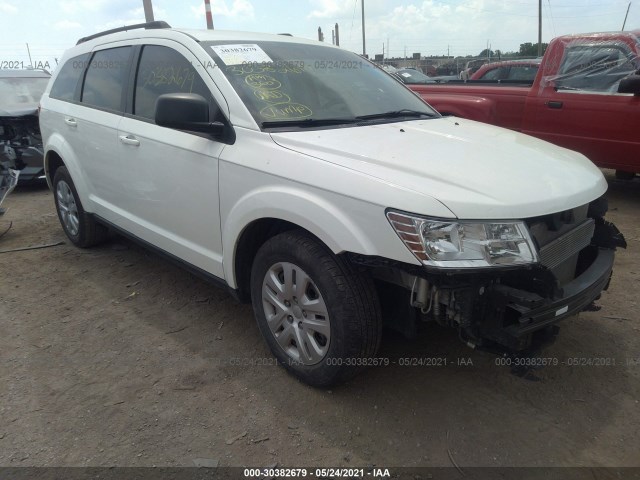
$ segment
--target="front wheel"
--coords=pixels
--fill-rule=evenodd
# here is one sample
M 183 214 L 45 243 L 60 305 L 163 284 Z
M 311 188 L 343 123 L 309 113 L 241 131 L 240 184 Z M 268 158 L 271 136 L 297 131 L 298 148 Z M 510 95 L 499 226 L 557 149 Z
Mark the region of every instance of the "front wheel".
M 316 239 L 301 231 L 289 231 L 271 238 L 259 249 L 253 264 L 251 276 L 251 292 L 253 308 L 258 325 L 273 354 L 288 371 L 306 383 L 318 387 L 346 381 L 368 364 L 367 360 L 375 355 L 379 345 L 381 334 L 381 318 L 379 302 L 372 280 L 367 276 L 357 271 L 347 262 L 336 256 Z

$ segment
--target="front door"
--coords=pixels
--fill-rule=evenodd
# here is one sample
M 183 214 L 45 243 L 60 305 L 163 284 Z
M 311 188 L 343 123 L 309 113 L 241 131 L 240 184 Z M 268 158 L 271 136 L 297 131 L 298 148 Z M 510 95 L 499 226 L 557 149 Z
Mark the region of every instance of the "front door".
M 143 45 L 133 87 L 132 111 L 123 118 L 118 131 L 118 140 L 121 163 L 121 180 L 125 188 L 119 203 L 120 222 L 127 231 L 177 257 L 218 277 L 223 279 L 218 185 L 219 177 L 218 166 L 219 158 L 225 144 L 206 136 L 157 126 L 154 121 L 156 101 L 159 95 L 170 93 L 197 93 L 209 101 L 212 111 L 219 110 L 211 93 L 211 80 L 195 57 L 184 47 L 168 41 L 164 44 Z

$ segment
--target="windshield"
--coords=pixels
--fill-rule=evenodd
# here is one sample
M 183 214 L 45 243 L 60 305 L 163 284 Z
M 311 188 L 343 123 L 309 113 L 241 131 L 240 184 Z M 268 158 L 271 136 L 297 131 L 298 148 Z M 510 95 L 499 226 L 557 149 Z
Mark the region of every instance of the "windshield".
M 404 120 L 440 116 L 418 97 L 385 72 L 353 53 L 332 47 L 282 42 L 262 42 L 252 43 L 206 42 L 205 46 L 250 111 L 256 121 L 262 128 L 305 127 Z
M 0 108 L 5 109 L 10 109 L 11 107 L 18 108 L 37 104 L 46 88 L 49 78 L 13 78 L 0 78 Z

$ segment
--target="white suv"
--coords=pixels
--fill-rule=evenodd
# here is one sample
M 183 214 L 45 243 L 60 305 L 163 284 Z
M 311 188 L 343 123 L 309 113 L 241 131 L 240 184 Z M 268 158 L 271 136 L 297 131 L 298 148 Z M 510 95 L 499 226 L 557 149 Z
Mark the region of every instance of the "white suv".
M 111 228 L 181 262 L 186 267 L 229 288 L 240 299 L 252 302 L 258 325 L 271 350 L 285 368 L 309 384 L 323 386 L 345 380 L 364 367 L 384 362 L 376 357 L 383 324 L 413 336 L 421 321 L 433 321 L 457 329 L 462 340 L 474 348 L 519 355 L 530 354 L 555 331 L 551 325 L 588 307 L 609 284 L 615 248 L 625 241 L 613 225 L 604 221 L 606 183 L 600 171 L 583 156 L 515 132 L 456 118 L 443 118 L 396 79 L 358 55 L 321 43 L 285 36 L 237 32 L 176 30 L 161 21 L 106 32 L 82 39 L 65 54 L 42 99 L 40 118 L 45 154 L 45 167 L 63 229 L 74 244 L 85 248 L 102 240 Z

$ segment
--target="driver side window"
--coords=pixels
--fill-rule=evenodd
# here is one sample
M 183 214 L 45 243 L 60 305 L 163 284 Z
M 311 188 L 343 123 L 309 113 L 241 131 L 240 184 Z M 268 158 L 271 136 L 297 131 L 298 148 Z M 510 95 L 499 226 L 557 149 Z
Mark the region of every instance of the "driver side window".
M 172 93 L 193 93 L 201 95 L 213 106 L 214 100 L 208 88 L 196 70 L 186 58 L 176 51 L 168 47 L 153 45 L 145 45 L 142 51 L 136 76 L 133 115 L 154 121 L 156 101 L 160 95 Z
M 621 79 L 634 72 L 633 54 L 625 44 L 599 44 L 582 46 L 568 47 L 565 53 L 556 83 L 557 88 L 564 89 L 600 92 L 615 92 Z

